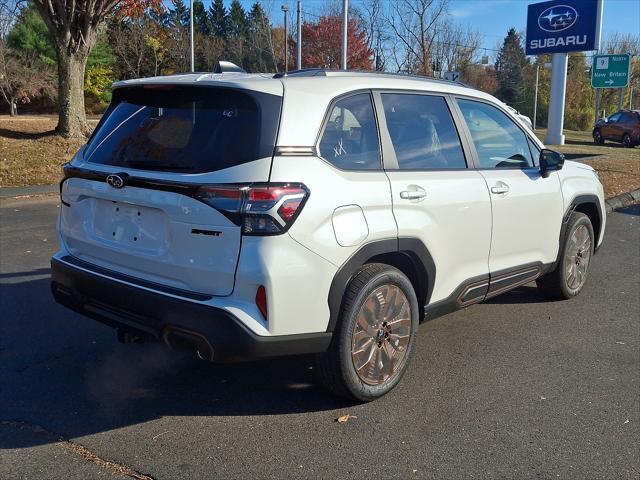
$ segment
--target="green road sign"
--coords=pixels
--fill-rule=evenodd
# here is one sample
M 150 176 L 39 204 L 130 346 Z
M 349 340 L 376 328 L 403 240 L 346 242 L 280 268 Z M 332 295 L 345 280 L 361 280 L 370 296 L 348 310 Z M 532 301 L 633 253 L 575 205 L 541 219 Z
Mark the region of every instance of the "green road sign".
M 630 54 L 615 54 L 613 55 L 597 55 L 593 57 L 592 72 L 592 86 L 595 88 L 623 88 L 627 86 L 629 81 Z

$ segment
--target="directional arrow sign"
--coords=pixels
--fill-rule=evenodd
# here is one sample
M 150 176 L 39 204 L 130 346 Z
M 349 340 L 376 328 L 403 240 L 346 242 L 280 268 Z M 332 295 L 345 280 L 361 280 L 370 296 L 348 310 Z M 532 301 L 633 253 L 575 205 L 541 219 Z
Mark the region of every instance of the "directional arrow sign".
M 623 88 L 627 86 L 629 81 L 630 54 L 614 54 L 612 55 L 597 55 L 593 57 L 592 72 L 592 86 L 595 88 Z

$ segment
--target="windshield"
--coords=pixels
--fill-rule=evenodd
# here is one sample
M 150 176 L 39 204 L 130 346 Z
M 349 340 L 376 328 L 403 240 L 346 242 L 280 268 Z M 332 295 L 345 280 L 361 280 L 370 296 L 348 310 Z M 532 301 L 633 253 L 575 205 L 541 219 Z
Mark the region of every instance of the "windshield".
M 190 173 L 212 172 L 273 155 L 282 97 L 263 93 L 225 88 L 191 87 L 164 85 L 150 85 L 143 87 L 121 89 L 114 91 L 114 100 L 90 141 L 84 154 L 84 160 L 94 163 L 146 170 L 180 171 Z

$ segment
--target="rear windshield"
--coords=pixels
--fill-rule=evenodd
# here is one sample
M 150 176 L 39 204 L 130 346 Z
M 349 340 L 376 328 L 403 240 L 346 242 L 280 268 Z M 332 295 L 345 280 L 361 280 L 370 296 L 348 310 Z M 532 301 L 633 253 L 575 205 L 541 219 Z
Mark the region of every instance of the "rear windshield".
M 177 171 L 191 173 L 210 172 L 242 164 L 261 158 L 272 156 L 275 143 L 282 97 L 263 93 L 225 88 L 191 87 L 158 85 L 115 90 L 113 101 L 92 137 L 84 154 L 84 160 L 94 163 L 147 170 Z

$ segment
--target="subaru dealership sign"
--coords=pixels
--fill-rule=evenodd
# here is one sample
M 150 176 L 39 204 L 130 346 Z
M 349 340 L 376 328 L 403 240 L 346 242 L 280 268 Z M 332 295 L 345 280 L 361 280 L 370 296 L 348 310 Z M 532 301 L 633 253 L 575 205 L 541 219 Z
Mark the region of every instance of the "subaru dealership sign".
M 598 31 L 598 5 L 597 0 L 555 0 L 541 3 L 532 4 L 528 6 L 526 38 L 526 55 L 534 55 L 548 53 L 555 53 L 596 50 L 599 46 Z

